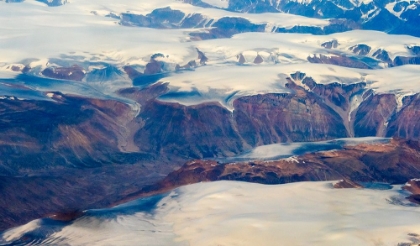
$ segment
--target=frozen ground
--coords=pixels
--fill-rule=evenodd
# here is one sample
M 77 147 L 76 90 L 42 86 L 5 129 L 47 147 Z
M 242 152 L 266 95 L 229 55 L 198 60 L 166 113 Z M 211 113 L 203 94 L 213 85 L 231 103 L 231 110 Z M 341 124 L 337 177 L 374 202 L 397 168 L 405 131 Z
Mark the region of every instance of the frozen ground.
M 404 201 L 406 194 L 397 186 L 390 190 L 352 189 L 333 189 L 330 182 L 305 182 L 270 186 L 250 183 L 222 181 L 218 182 L 194 184 L 179 188 L 166 195 L 136 201 L 110 209 L 94 210 L 87 211 L 86 215 L 67 225 L 44 220 L 38 220 L 23 226 L 9 230 L 0 235 L 0 245 L 9 242 L 18 242 L 19 238 L 25 237 L 39 245 L 154 245 L 338 245 L 396 245 L 402 242 L 410 242 L 410 234 L 419 234 L 420 223 L 418 219 L 420 208 Z

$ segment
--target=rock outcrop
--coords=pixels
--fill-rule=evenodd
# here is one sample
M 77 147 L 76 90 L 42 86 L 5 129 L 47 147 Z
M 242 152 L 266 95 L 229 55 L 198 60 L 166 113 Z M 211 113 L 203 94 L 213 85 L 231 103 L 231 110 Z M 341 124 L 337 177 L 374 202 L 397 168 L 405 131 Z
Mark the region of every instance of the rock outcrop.
M 410 201 L 415 203 L 420 204 L 420 179 L 412 179 L 406 183 L 402 188 L 403 189 L 409 191 L 411 194 L 408 198 Z
M 49 67 L 43 70 L 42 73 L 45 77 L 68 80 L 81 81 L 85 76 L 85 71 L 80 66 L 74 65 L 70 67 Z
M 336 188 L 356 188 L 361 187 L 356 182 L 385 182 L 393 184 L 400 184 L 420 175 L 420 142 L 393 139 L 389 144 L 361 144 L 354 146 L 347 146 L 342 150 L 311 153 L 285 159 L 266 161 L 251 161 L 222 164 L 211 160 L 198 160 L 189 162 L 177 170 L 171 173 L 161 181 L 153 185 L 147 186 L 127 197 L 125 201 L 143 196 L 167 191 L 180 186 L 194 183 L 221 180 L 232 180 L 252 182 L 267 184 L 278 184 L 302 181 L 348 180 L 339 183 Z M 413 186 L 405 186 L 411 190 L 417 192 L 419 181 L 410 181 Z
M 360 44 L 350 47 L 350 50 L 354 53 L 361 56 L 365 56 L 369 54 L 371 50 L 371 47 L 367 45 L 363 44 Z
M 346 67 L 355 68 L 367 69 L 371 69 L 371 67 L 362 61 L 355 58 L 349 57 L 342 55 L 332 55 L 328 56 L 320 54 L 321 55 L 308 56 L 307 60 L 312 63 L 329 64 L 337 65 Z
M 345 179 L 343 179 L 334 184 L 333 186 L 335 189 L 339 189 L 356 188 L 363 188 L 363 186 L 359 184 L 358 183 L 351 180 Z

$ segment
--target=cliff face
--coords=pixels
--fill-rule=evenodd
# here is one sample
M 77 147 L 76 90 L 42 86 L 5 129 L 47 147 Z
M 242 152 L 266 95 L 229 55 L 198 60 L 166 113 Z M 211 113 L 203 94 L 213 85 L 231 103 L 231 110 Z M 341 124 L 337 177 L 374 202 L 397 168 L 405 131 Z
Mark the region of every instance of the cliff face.
M 389 123 L 387 130 L 387 136 L 397 136 L 405 138 L 414 139 L 420 139 L 420 94 L 415 94 L 415 95 L 407 97 L 403 101 L 403 108 L 397 113 L 393 115 Z
M 200 158 L 230 156 L 256 146 L 274 143 L 287 142 L 319 141 L 334 138 L 376 136 L 400 137 L 408 139 L 419 139 L 419 131 L 417 122 L 420 115 L 418 108 L 418 95 L 404 98 L 404 105 L 399 106 L 395 94 L 374 94 L 365 88 L 366 84 L 362 82 L 349 85 L 343 85 L 338 83 L 324 84 L 318 84 L 310 78 L 306 77 L 301 81 L 295 75 L 296 80 L 289 79 L 288 86 L 292 93 L 273 93 L 240 97 L 233 101 L 233 113 L 217 103 L 208 103 L 192 106 L 187 106 L 174 103 L 161 102 L 157 98 L 158 94 L 145 100 L 136 98 L 143 106 L 137 119 L 145 124 L 137 131 L 134 138 L 139 149 L 145 152 L 180 155 L 185 157 Z M 124 96 L 132 97 L 129 93 Z M 160 87 L 165 88 L 162 83 Z
M 103 100 L 67 95 L 51 91 L 47 96 L 52 100 L 34 100 L 0 99 L 0 179 L 0 231 L 52 213 L 81 211 L 89 208 L 105 206 L 120 199 L 131 190 L 136 190 L 149 183 L 157 181 L 159 172 L 166 174 L 174 168 L 162 161 L 157 169 L 150 166 L 157 166 L 150 154 L 129 151 L 129 127 L 126 123 L 136 115 L 127 104 L 110 100 Z
M 0 224 L 0 228 L 5 228 L 69 208 L 78 210 L 111 204 L 151 184 L 192 158 L 196 159 L 233 156 L 256 146 L 281 142 L 304 141 L 315 141 L 354 136 L 398 136 L 406 139 L 419 140 L 420 102 L 418 94 L 405 97 L 399 105 L 394 94 L 377 95 L 367 90 L 363 82 L 350 85 L 332 84 L 318 84 L 302 72 L 291 75 L 287 86 L 291 93 L 273 93 L 240 97 L 234 100 L 232 111 L 217 103 L 207 103 L 191 106 L 159 101 L 158 97 L 168 92 L 167 84 L 159 83 L 143 88 L 129 88 L 118 91 L 119 95 L 137 102 L 138 111 L 120 101 L 86 98 L 53 92 L 47 94 L 50 100 L 19 100 L 13 97 L 1 97 L 0 102 L 0 155 L 7 157 L 0 160 L 1 192 L 9 194 L 0 200 L 0 214 L 11 219 Z M 168 178 L 166 187 L 173 187 L 176 179 L 183 183 L 224 179 L 268 183 L 281 183 L 308 180 L 323 180 L 342 179 L 405 182 L 408 177 L 418 177 L 419 144 L 408 140 L 402 143 L 374 147 L 364 146 L 350 147 L 343 151 L 308 154 L 296 160 L 268 162 L 251 162 L 240 165 L 220 165 L 211 161 L 193 162 Z M 8 209 L 7 203 L 14 204 L 15 210 Z M 76 198 L 84 202 L 75 203 Z M 47 198 L 41 194 L 51 194 Z M 14 194 L 23 189 L 20 195 Z M 149 187 L 150 191 L 159 189 Z
M 395 95 L 389 94 L 384 94 L 380 95 L 371 95 L 364 101 L 360 105 L 355 116 L 354 128 L 355 128 L 355 137 L 376 136 L 383 136 L 385 135 L 388 122 L 393 114 L 395 114 L 397 107 L 397 100 Z
M 344 125 L 337 113 L 327 106 L 316 96 L 303 90 L 299 90 L 296 94 L 268 94 L 245 97 L 237 99 L 234 103 L 234 118 L 238 131 L 242 137 L 249 145 L 254 146 L 278 142 L 295 141 L 314 141 L 329 138 L 333 138 L 346 137 L 347 135 Z
M 144 122 L 144 126 L 135 134 L 135 143 L 142 151 L 163 154 L 172 154 L 186 157 L 205 158 L 210 157 L 232 155 L 232 153 L 238 153 L 243 150 L 239 135 L 234 129 L 231 118 L 231 113 L 226 109 L 220 105 L 214 104 L 207 104 L 187 107 L 183 105 L 171 103 L 165 103 L 155 100 L 151 100 L 144 105 L 139 116 Z
M 131 109 L 128 105 L 115 101 L 111 101 L 83 98 L 55 93 L 50 93 L 52 101 L 28 100 L 0 100 L 0 132 L 1 136 L 0 147 L 0 155 L 8 157 L 0 159 L 0 167 L 5 173 L 14 174 L 28 170 L 39 169 L 62 166 L 78 166 L 85 167 L 98 166 L 104 163 L 109 163 L 114 161 L 113 157 L 114 153 L 120 152 L 120 147 L 124 142 L 124 128 L 121 126 L 132 113 Z

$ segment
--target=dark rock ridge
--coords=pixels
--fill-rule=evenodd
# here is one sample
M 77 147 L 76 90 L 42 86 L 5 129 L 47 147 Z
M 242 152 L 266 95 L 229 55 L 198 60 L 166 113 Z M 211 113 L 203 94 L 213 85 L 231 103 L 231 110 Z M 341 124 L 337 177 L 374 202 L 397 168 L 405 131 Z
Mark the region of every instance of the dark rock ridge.
M 251 146 L 261 145 L 271 143 L 295 141 L 307 141 L 305 140 L 314 141 L 324 138 L 326 136 L 334 136 L 331 138 L 339 138 L 347 135 L 344 125 L 339 115 L 326 105 L 317 96 L 300 89 L 294 94 L 269 94 L 243 97 L 235 100 L 234 107 L 233 118 L 235 122 L 236 128 L 244 141 Z
M 0 169 L 2 174 L 17 175 L 25 175 L 27 171 L 64 167 L 98 167 L 108 163 L 123 163 L 136 156 L 141 159 L 147 155 L 140 153 L 136 154 L 116 155 L 124 150 L 122 146 L 126 140 L 122 138 L 125 134 L 124 125 L 134 114 L 129 106 L 121 102 L 101 100 L 61 94 L 57 92 L 48 93 L 52 100 L 14 100 L 4 99 L 0 100 L 0 133 L 2 137 L 0 143 L 0 155 L 8 158 L 0 160 Z
M 205 53 L 196 48 L 197 55 L 196 59 L 189 61 L 184 64 L 175 64 L 165 61 L 166 55 L 158 53 L 151 56 L 149 62 L 146 66 L 130 65 L 126 65 L 121 67 L 103 62 L 69 62 L 65 60 L 52 58 L 47 64 L 48 67 L 42 70 L 40 66 L 31 68 L 30 64 L 9 65 L 7 68 L 14 72 L 26 74 L 37 77 L 41 76 L 55 79 L 77 81 L 91 82 L 124 81 L 133 80 L 134 85 L 143 87 L 154 83 L 166 76 L 170 73 L 182 70 L 194 70 L 195 67 L 206 65 L 209 60 Z M 356 55 L 346 54 L 333 49 L 338 45 L 336 39 L 322 44 L 325 48 L 330 49 L 330 54 L 326 55 L 322 54 L 314 54 L 307 57 L 307 60 L 312 63 L 331 64 L 345 67 L 367 69 L 375 69 L 382 68 L 383 63 L 389 67 L 411 64 L 420 65 L 420 56 L 396 56 L 393 61 L 386 50 L 382 49 L 378 49 L 370 55 L 371 51 L 370 47 L 364 44 L 359 44 L 348 48 Z M 214 28 L 209 32 L 193 34 L 194 38 L 201 39 L 213 38 L 229 36 L 237 33 L 237 29 L 240 24 L 236 23 L 232 25 L 235 30 L 231 29 L 220 32 L 219 28 Z M 257 54 L 253 61 L 247 61 L 242 53 L 237 55 L 238 64 L 243 64 L 250 62 L 256 64 L 260 64 L 264 62 L 275 63 L 279 62 L 274 56 L 266 60 L 261 56 Z M 407 50 L 415 55 L 419 46 L 406 46 Z M 241 18 L 228 18 L 230 22 L 234 19 L 241 22 Z
M 420 46 L 408 46 L 407 48 L 411 51 L 413 55 L 420 56 Z
M 378 95 L 370 94 L 360 105 L 355 116 L 354 128 L 355 128 L 355 137 L 376 136 L 382 136 L 387 135 L 386 132 L 387 125 L 391 118 L 395 113 L 397 109 L 397 100 L 394 94 L 382 94 Z
M 172 9 L 168 7 L 156 9 L 150 13 L 145 15 L 129 13 L 121 13 L 120 15 L 113 13 L 108 14 L 107 17 L 118 19 L 121 25 L 132 26 L 167 29 L 188 28 L 207 28 L 206 32 L 200 31 L 189 33 L 193 40 L 221 38 L 226 38 L 238 33 L 249 32 L 266 32 L 266 24 L 255 24 L 244 18 L 240 17 L 223 17 L 219 19 L 212 19 L 198 13 L 190 14 L 186 14 L 179 10 Z M 298 25 L 291 27 L 285 27 L 277 26 L 270 30 L 272 32 L 324 34 L 328 34 L 356 29 L 359 29 L 359 25 L 351 22 L 338 19 L 336 20 L 331 20 L 329 25 L 324 27 L 310 26 L 302 26 Z
M 343 85 L 339 83 L 323 84 L 318 84 L 309 77 L 305 77 L 303 73 L 295 73 L 292 77 L 300 78 L 304 77 L 301 82 L 290 79 L 288 85 L 292 93 L 273 93 L 240 97 L 233 101 L 233 113 L 217 103 L 209 103 L 191 106 L 159 101 L 159 96 L 166 93 L 166 85 L 162 84 L 153 85 L 163 93 L 141 101 L 142 109 L 138 116 L 145 125 L 135 134 L 135 143 L 142 151 L 170 155 L 178 155 L 197 158 L 219 157 L 233 155 L 251 147 L 272 143 L 304 141 L 316 141 L 335 138 L 358 136 L 395 136 L 410 139 L 420 139 L 418 126 L 420 121 L 420 112 L 418 112 L 418 94 L 407 99 L 400 109 L 397 109 L 397 100 L 394 94 L 383 94 L 377 95 L 368 90 L 364 82 L 347 85 Z M 135 95 L 137 91 L 133 90 L 124 96 L 139 100 Z M 352 103 L 360 106 L 352 107 Z
M 387 51 L 382 49 L 379 49 L 375 51 L 372 56 L 377 59 L 389 64 L 393 63 L 392 62 L 392 61 Z
M 342 55 L 337 55 L 333 54 L 328 56 L 320 54 L 321 55 L 308 56 L 307 60 L 312 63 L 329 64 L 337 65 L 346 67 L 355 68 L 366 69 L 370 69 L 372 68 L 365 63 L 355 58 L 349 57 Z
M 311 33 L 315 31 L 325 33 L 312 33 L 315 34 L 326 34 L 334 32 L 340 32 L 352 29 L 358 29 L 377 30 L 397 34 L 406 34 L 416 36 L 420 36 L 420 31 L 416 24 L 420 22 L 420 4 L 415 1 L 410 2 L 390 0 L 378 1 L 372 1 L 368 3 L 356 3 L 351 1 L 333 0 L 325 0 L 305 2 L 301 2 L 292 0 L 278 1 L 264 1 L 252 0 L 248 1 L 236 0 L 230 0 L 227 10 L 234 12 L 261 13 L 272 12 L 281 12 L 304 16 L 314 18 L 327 18 L 332 19 L 332 24 L 329 29 L 324 31 L 320 28 L 311 29 Z M 204 4 L 201 0 L 184 0 L 184 2 L 203 7 L 213 7 L 208 4 Z M 393 10 L 400 15 L 399 17 L 387 9 L 386 4 L 396 2 Z M 339 22 L 348 24 L 337 25 Z
M 122 71 L 118 68 L 114 66 L 110 65 L 109 65 L 102 68 L 97 68 L 93 69 L 86 74 L 86 81 L 93 82 L 113 81 L 117 81 L 120 79 L 124 79 L 124 72 Z
M 403 108 L 397 113 L 392 115 L 388 124 L 386 134 L 388 136 L 393 136 L 397 135 L 401 137 L 406 138 L 420 139 L 420 94 L 416 94 L 412 96 L 405 97 L 403 101 Z
M 321 45 L 321 46 L 328 49 L 337 48 L 339 44 L 337 40 L 333 40 L 331 41 L 326 42 L 322 44 Z
M 179 169 L 171 173 L 161 181 L 153 185 L 147 186 L 141 190 L 130 195 L 122 201 L 125 201 L 152 194 L 164 192 L 180 186 L 195 183 L 222 180 L 232 180 L 252 182 L 266 184 L 279 184 L 303 181 L 323 181 L 344 179 L 345 181 L 339 183 L 336 188 L 361 187 L 356 182 L 385 182 L 393 184 L 400 184 L 420 175 L 420 147 L 419 142 L 393 139 L 389 144 L 361 144 L 354 146 L 347 146 L 342 150 L 311 153 L 300 156 L 272 161 L 252 161 L 223 164 L 210 160 L 199 160 L 188 162 Z M 406 185 L 407 189 L 414 190 L 414 183 L 411 188 Z M 415 181 L 417 192 L 419 182 Z
M 59 79 L 69 80 L 80 81 L 85 77 L 85 71 L 80 66 L 74 65 L 70 67 L 49 67 L 45 69 L 42 71 L 42 75 L 52 78 Z
M 235 34 L 247 32 L 264 32 L 266 24 L 255 24 L 246 19 L 238 17 L 223 17 L 212 24 L 210 29 L 206 30 L 205 32 L 199 31 L 190 33 L 192 40 L 202 40 L 220 38 L 227 38 L 231 37 Z
M 50 214 L 106 206 L 122 198 L 121 193 L 128 193 L 135 187 L 140 188 L 172 170 L 177 163 L 176 159 L 172 159 L 170 164 L 161 158 L 158 166 L 153 155 L 140 152 L 131 143 L 130 128 L 137 128 L 136 122 L 126 124 L 135 117 L 133 110 L 126 104 L 110 100 L 103 100 L 67 95 L 56 92 L 49 92 L 50 100 L 22 100 L 0 99 L 0 157 L 0 191 L 1 195 L 0 202 L 0 230 L 26 222 Z
M 406 183 L 402 188 L 405 190 L 409 191 L 411 194 L 408 198 L 410 201 L 415 203 L 420 204 L 420 179 L 412 179 Z
M 363 44 L 360 44 L 350 47 L 350 50 L 354 53 L 361 56 L 365 56 L 369 54 L 371 50 L 371 47 L 367 45 Z
M 196 14 L 188 15 L 179 10 L 174 10 L 169 7 L 157 9 L 146 15 L 140 15 L 129 13 L 123 13 L 119 16 L 113 15 L 109 15 L 109 17 L 118 18 L 120 19 L 120 25 L 133 26 L 159 28 L 201 28 L 207 25 L 213 21 L 208 19 L 200 14 Z
M 65 60 L 57 59 L 51 59 L 47 64 L 48 67 L 41 71 L 40 66 L 34 67 L 32 68 L 29 64 L 25 65 L 13 65 L 6 67 L 15 72 L 19 72 L 37 77 L 44 77 L 63 80 L 91 82 L 122 81 L 130 79 L 133 80 L 135 85 L 141 84 L 146 86 L 156 82 L 168 73 L 184 70 L 190 70 L 196 67 L 206 65 L 208 58 L 203 52 L 196 48 L 197 58 L 183 65 L 175 64 L 165 61 L 166 55 L 159 53 L 153 54 L 145 67 L 133 65 L 135 66 L 126 65 L 122 67 L 102 62 L 94 63 L 96 62 L 81 62 L 69 66 Z M 95 66 L 100 68 L 91 68 L 91 65 Z M 136 81 L 148 81 L 144 82 L 136 83 Z M 139 69 L 143 72 L 138 71 Z
M 363 188 L 363 186 L 359 184 L 358 183 L 351 180 L 345 179 L 343 179 L 333 185 L 334 188 L 338 189 L 357 188 Z

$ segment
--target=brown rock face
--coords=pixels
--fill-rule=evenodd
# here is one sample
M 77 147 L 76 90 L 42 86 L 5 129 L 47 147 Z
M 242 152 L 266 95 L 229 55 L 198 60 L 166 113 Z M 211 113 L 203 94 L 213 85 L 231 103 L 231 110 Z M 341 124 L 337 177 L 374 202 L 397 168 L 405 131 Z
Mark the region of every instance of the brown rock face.
M 402 188 L 412 193 L 412 194 L 419 195 L 420 193 L 420 179 L 413 179 L 409 181 L 402 187 Z
M 294 94 L 268 94 L 243 97 L 234 101 L 234 118 L 238 131 L 242 137 L 249 145 L 253 146 L 271 143 L 290 141 L 315 141 L 328 137 L 344 137 L 348 135 L 339 115 L 330 108 L 325 105 L 318 97 L 301 89 Z
M 395 95 L 391 94 L 383 94 L 379 95 L 371 95 L 366 99 L 361 104 L 357 110 L 354 123 L 355 135 L 356 137 L 375 136 L 384 136 L 386 132 L 387 124 L 393 114 L 395 114 L 397 107 L 397 103 Z
M 80 81 L 85 77 L 85 73 L 82 68 L 76 65 L 74 65 L 70 67 L 61 67 L 53 68 L 55 67 L 47 68 L 42 71 L 42 76 L 43 75 L 47 77 L 58 79 L 72 80 L 76 81 Z
M 217 104 L 206 104 L 188 107 L 183 105 L 171 103 L 166 103 L 155 100 L 151 100 L 144 105 L 139 117 L 144 119 L 144 126 L 136 133 L 135 138 L 136 145 L 140 147 L 142 151 L 163 154 L 174 154 L 187 157 L 203 158 L 210 157 L 231 155 L 234 153 L 239 153 L 243 149 L 239 136 L 233 127 L 230 111 Z
M 318 95 L 326 100 L 329 104 L 339 108 L 343 110 L 343 111 L 347 111 L 350 107 L 350 100 L 354 95 L 362 93 L 366 87 L 366 83 L 362 82 L 348 85 L 344 85 L 339 83 L 321 84 L 318 84 L 311 78 L 306 77 L 302 83 L 308 86 L 312 92 Z
M 253 182 L 267 184 L 278 184 L 301 181 L 321 181 L 343 179 L 344 181 L 337 183 L 335 188 L 358 188 L 362 187 L 356 182 L 387 182 L 393 184 L 401 184 L 412 178 L 420 176 L 420 143 L 413 141 L 393 140 L 387 144 L 362 144 L 355 146 L 349 146 L 342 150 L 306 154 L 302 156 L 274 161 L 259 161 L 237 162 L 230 164 L 220 164 L 215 161 L 207 160 L 200 160 L 188 162 L 179 169 L 171 173 L 161 181 L 132 194 L 125 199 L 129 200 L 149 194 L 154 194 L 167 191 L 180 186 L 200 182 L 223 180 L 233 180 Z M 416 192 L 418 187 L 416 182 Z
M 145 75 L 151 75 L 159 73 L 163 72 L 162 71 L 162 64 L 160 62 L 153 59 L 151 59 L 151 61 L 147 64 L 145 69 L 144 72 Z
M 408 198 L 411 202 L 415 203 L 420 204 L 420 179 L 413 179 L 409 181 L 401 188 L 408 191 L 411 193 L 412 193 Z
M 69 211 L 75 211 L 104 206 L 123 198 L 122 193 L 128 194 L 157 179 L 159 171 L 166 174 L 174 167 L 161 160 L 158 168 L 149 154 L 138 152 L 128 152 L 129 126 L 126 122 L 134 117 L 134 113 L 128 105 L 117 101 L 93 99 L 54 93 L 51 101 L 19 100 L 0 99 L 0 157 L 0 195 L 0 230 L 52 214 Z
M 348 85 L 344 85 L 339 83 L 323 84 L 317 84 L 311 77 L 305 77 L 301 84 L 308 86 L 312 93 L 316 94 L 324 100 L 325 104 L 336 112 L 340 116 L 345 127 L 347 131 L 348 136 L 355 136 L 355 130 L 353 127 L 354 116 L 353 115 L 353 108 L 351 108 L 351 100 L 357 95 L 362 95 L 365 91 L 366 83 L 362 82 Z
M 123 130 L 121 125 L 127 115 L 131 114 L 131 109 L 128 105 L 119 102 L 85 98 L 63 95 L 57 92 L 53 97 L 56 101 L 6 100 L 0 100 L 0 133 L 2 137 L 0 141 L 0 154 L 8 158 L 0 160 L 0 167 L 9 167 L 5 170 L 11 173 L 23 172 L 27 169 L 40 169 L 52 166 L 97 166 L 110 161 L 113 153 L 120 151 L 118 147 L 121 143 L 120 136 Z M 16 163 L 12 168 L 7 162 Z
M 350 58 L 350 57 L 345 56 L 341 55 L 337 55 L 327 56 L 321 54 L 319 55 L 314 55 L 313 57 L 309 56 L 307 60 L 312 63 L 329 64 L 337 65 L 347 67 L 353 68 L 370 69 L 371 67 L 359 60 Z
M 356 182 L 350 180 L 344 179 L 343 179 L 333 185 L 333 187 L 337 189 L 350 188 L 364 188 L 361 185 Z
M 0 217 L 6 219 L 0 222 L 0 230 L 43 216 L 60 212 L 69 212 L 70 216 L 71 212 L 108 205 L 140 190 L 146 185 L 151 184 L 192 158 L 207 158 L 233 156 L 258 145 L 290 141 L 314 141 L 351 136 L 348 116 L 352 106 L 352 98 L 366 91 L 363 83 L 344 85 L 335 83 L 324 85 L 317 84 L 303 73 L 298 72 L 291 75 L 288 85 L 290 93 L 275 93 L 237 98 L 233 103 L 233 113 L 218 103 L 207 103 L 191 106 L 163 102 L 156 99 L 168 92 L 167 84 L 156 83 L 143 89 L 129 88 L 118 91 L 121 96 L 135 100 L 140 106 L 140 111 L 135 113 L 130 106 L 117 101 L 93 99 L 55 93 L 49 95 L 51 101 L 21 100 L 9 97 L 0 101 L 0 157 L 0 175 Z M 382 145 L 361 145 L 340 151 L 315 153 L 288 160 L 243 162 L 236 165 L 220 164 L 210 161 L 192 162 L 159 186 L 145 188 L 142 192 L 158 192 L 162 189 L 192 182 L 216 180 L 239 180 L 272 184 L 308 180 L 331 180 L 348 179 L 358 181 L 386 181 L 392 183 L 403 183 L 410 178 L 419 177 L 420 143 L 406 140 Z M 371 95 L 359 108 L 354 124 L 356 134 L 398 136 L 410 139 L 419 139 L 420 95 L 406 97 L 398 114 L 394 95 Z M 139 74 L 127 67 L 134 78 Z M 148 71 L 153 72 L 153 63 Z M 383 123 L 388 121 L 388 129 Z
M 386 136 L 397 136 L 402 138 L 413 139 L 420 139 L 420 94 L 416 94 L 406 98 L 403 102 L 404 106 L 399 112 L 392 117 L 388 125 Z

